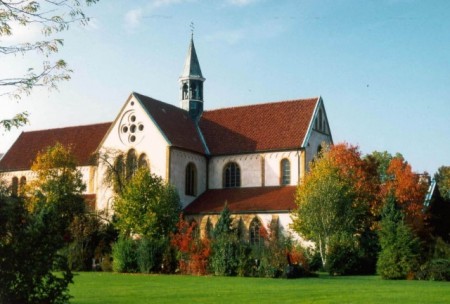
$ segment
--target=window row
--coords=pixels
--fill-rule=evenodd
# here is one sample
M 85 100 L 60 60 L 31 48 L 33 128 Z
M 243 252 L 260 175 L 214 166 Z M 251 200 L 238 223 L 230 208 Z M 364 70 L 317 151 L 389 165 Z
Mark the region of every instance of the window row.
M 11 187 L 11 195 L 13 196 L 17 196 L 22 193 L 24 192 L 26 183 L 26 177 L 24 176 L 21 177 L 19 181 L 19 178 L 15 176 L 12 178 Z
M 234 162 L 228 162 L 223 169 L 222 180 L 223 178 L 223 184 L 222 182 L 224 188 L 234 188 L 241 187 L 241 172 L 240 168 L 238 164 Z M 188 163 L 185 169 L 185 195 L 196 196 L 197 194 L 197 171 L 196 167 L 194 163 Z M 291 182 L 291 165 L 289 159 L 282 159 L 280 163 L 280 185 L 289 185 Z
M 267 236 L 267 232 L 263 225 L 258 217 L 254 217 L 250 223 L 248 227 L 248 235 L 247 233 L 249 243 L 252 245 L 260 246 L 264 244 L 264 237 Z M 205 227 L 205 233 L 207 237 L 211 238 L 213 237 L 214 225 L 211 223 L 210 218 L 208 218 Z M 237 233 L 242 236 L 245 236 L 244 230 Z M 238 224 L 238 230 L 242 230 L 241 225 L 243 224 L 242 222 Z M 191 223 L 194 222 L 196 223 L 195 227 L 199 227 L 195 220 L 192 220 Z M 196 234 L 199 235 L 199 231 L 197 229 Z M 239 220 L 242 221 L 242 219 Z
M 126 154 L 121 154 L 116 157 L 115 164 L 115 170 L 120 176 L 126 180 L 130 180 L 133 175 L 134 175 L 138 168 L 145 167 L 150 168 L 149 162 L 147 157 L 145 153 L 139 154 L 139 158 L 137 153 L 134 149 L 130 149 Z

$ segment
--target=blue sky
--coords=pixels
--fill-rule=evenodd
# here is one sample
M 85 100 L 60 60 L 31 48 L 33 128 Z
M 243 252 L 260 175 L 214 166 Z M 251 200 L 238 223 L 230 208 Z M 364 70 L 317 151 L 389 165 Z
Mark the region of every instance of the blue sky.
M 0 135 L 0 152 L 5 152 L 22 131 L 112 121 L 130 93 L 134 91 L 179 106 L 179 89 L 178 78 L 181 73 L 190 37 L 190 22 L 195 24 L 194 40 L 205 81 L 205 109 L 319 96 L 323 97 L 334 140 L 359 145 L 364 154 L 376 151 L 401 152 L 416 172 L 427 171 L 432 174 L 442 165 L 450 165 L 450 1 L 380 0 L 288 0 L 284 1 L 256 0 L 165 0 L 103 1 L 85 10 L 93 19 L 87 28 L 72 26 L 71 30 L 57 36 L 64 38 L 65 46 L 54 58 L 64 58 L 74 71 L 71 82 L 61 83 L 58 91 L 37 90 L 17 102 L 1 96 L 0 120 L 21 110 L 30 111 L 31 124 L 19 130 Z M 32 56 L 0 59 L 0 77 L 40 62 L 43 58 Z M 31 29 L 21 29 L 13 39 L 32 39 L 37 33 Z

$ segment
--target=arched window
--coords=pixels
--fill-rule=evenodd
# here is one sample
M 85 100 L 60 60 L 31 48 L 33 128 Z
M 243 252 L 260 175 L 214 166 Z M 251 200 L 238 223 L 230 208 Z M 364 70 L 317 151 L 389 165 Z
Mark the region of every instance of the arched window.
M 256 245 L 258 246 L 262 244 L 263 243 L 263 239 L 261 235 L 261 227 L 262 227 L 261 223 L 257 217 L 255 217 L 251 222 L 249 228 L 249 240 L 251 245 Z
M 223 174 L 223 184 L 224 188 L 228 188 L 239 187 L 241 186 L 240 175 L 240 170 L 239 166 L 235 163 L 234 162 L 230 162 L 225 166 Z
M 322 131 L 323 131 L 323 120 L 322 113 L 322 109 L 319 109 L 319 130 Z
M 19 191 L 22 195 L 24 193 L 26 184 L 26 178 L 27 177 L 23 176 L 20 178 L 19 187 Z
M 18 195 L 19 183 L 19 179 L 15 176 L 12 178 L 11 191 L 12 196 L 16 196 Z
M 126 159 L 126 179 L 129 180 L 133 176 L 137 169 L 138 165 L 138 163 L 136 153 L 134 149 L 130 149 L 127 154 Z
M 196 192 L 197 182 L 197 171 L 195 166 L 193 163 L 189 163 L 186 167 L 185 176 L 185 193 L 186 195 L 195 196 L 197 191 Z
M 207 238 L 212 239 L 213 237 L 214 226 L 213 225 L 209 217 L 208 216 L 207 221 L 205 226 L 205 230 L 206 236 Z
M 291 176 L 291 170 L 290 161 L 287 159 L 282 159 L 280 165 L 280 169 L 281 185 L 288 185 L 290 184 Z
M 139 157 L 138 163 L 138 167 L 140 168 L 144 167 L 149 168 L 149 164 L 148 159 L 145 153 L 142 153 Z
M 194 219 L 193 218 L 190 222 L 190 226 L 193 227 L 192 234 L 192 236 L 196 239 L 198 239 L 200 236 L 200 228 L 196 220 Z

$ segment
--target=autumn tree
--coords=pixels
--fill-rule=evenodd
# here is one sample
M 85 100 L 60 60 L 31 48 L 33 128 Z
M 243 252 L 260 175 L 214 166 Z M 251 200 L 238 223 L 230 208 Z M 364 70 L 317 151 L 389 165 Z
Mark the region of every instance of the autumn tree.
M 63 45 L 63 39 L 53 37 L 58 33 L 69 29 L 70 24 L 77 23 L 85 26 L 90 19 L 83 11 L 84 7 L 98 2 L 98 0 L 61 0 L 57 1 L 45 0 L 30 0 L 18 1 L 2 0 L 0 4 L 0 54 L 6 58 L 19 55 L 38 55 L 44 57 L 41 67 L 33 66 L 18 74 L 13 74 L 0 80 L 0 96 L 8 96 L 19 100 L 23 94 L 29 94 L 34 87 L 46 87 L 55 90 L 60 81 L 69 80 L 72 72 L 65 61 L 61 59 L 50 61 L 50 56 L 58 52 Z M 31 26 L 40 28 L 41 36 L 32 41 L 21 43 L 9 43 L 1 37 L 13 36 L 22 28 L 30 28 Z M 8 130 L 14 127 L 20 127 L 28 121 L 28 113 L 19 113 L 13 117 L 0 120 L 0 126 Z
M 379 202 L 377 197 L 378 185 L 374 167 L 370 164 L 361 159 L 361 155 L 357 147 L 346 144 L 339 144 L 322 150 L 322 155 L 311 164 L 311 170 L 306 176 L 304 182 L 297 188 L 296 203 L 298 207 L 293 214 L 294 229 L 308 239 L 314 241 L 325 268 L 329 266 L 329 258 L 332 251 L 340 250 L 339 247 L 345 244 L 359 244 L 361 235 L 372 225 L 370 219 L 371 211 L 378 208 Z
M 419 175 L 414 173 L 410 165 L 403 158 L 397 157 L 393 157 L 386 172 L 387 172 L 388 178 L 382 187 L 382 194 L 386 199 L 392 196 L 394 197 L 397 205 L 405 215 L 405 219 L 409 225 L 412 225 L 413 229 L 422 229 L 423 220 L 426 216 L 423 211 L 424 206 L 423 205 L 428 186 L 426 181 L 420 179 Z

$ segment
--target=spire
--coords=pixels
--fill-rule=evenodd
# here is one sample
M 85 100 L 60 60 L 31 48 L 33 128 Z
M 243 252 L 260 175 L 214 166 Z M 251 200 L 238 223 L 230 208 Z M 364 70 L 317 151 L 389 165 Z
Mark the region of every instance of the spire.
M 194 44 L 193 35 L 193 24 L 191 24 L 192 33 L 183 71 L 179 79 L 180 84 L 181 102 L 181 106 L 184 110 L 188 111 L 190 116 L 195 120 L 199 119 L 203 111 L 203 82 L 206 80 L 203 77 Z
M 193 39 L 193 33 L 192 33 L 189 47 L 185 62 L 183 71 L 180 77 L 181 78 L 203 78 L 200 66 L 196 52 Z

